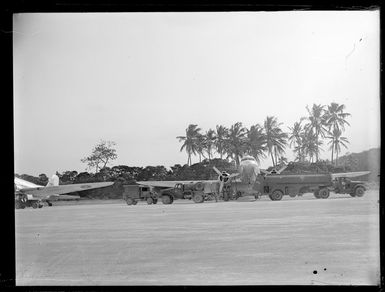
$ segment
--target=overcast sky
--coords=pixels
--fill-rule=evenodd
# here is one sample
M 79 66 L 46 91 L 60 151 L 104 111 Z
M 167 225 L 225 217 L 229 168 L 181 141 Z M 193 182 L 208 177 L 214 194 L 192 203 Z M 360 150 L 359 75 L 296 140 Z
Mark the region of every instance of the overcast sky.
M 110 166 L 122 164 L 132 166 L 162 165 L 169 167 L 177 163 L 185 164 L 188 158 L 175 136 L 184 135 L 188 123 L 198 124 L 203 132 L 220 124 L 228 127 L 239 121 L 248 127 L 257 123 L 262 124 L 267 115 L 277 116 L 284 130 L 306 114 L 306 105 L 318 104 L 343 103 L 351 116 L 349 120 L 350 125 L 344 134 L 350 141 L 349 149 L 342 152 L 360 152 L 380 145 L 379 60 L 379 11 L 294 12 L 153 13 L 14 14 L 14 116 L 15 172 L 36 175 L 68 170 L 85 171 L 86 165 L 80 162 L 101 139 L 115 141 L 118 157 Z M 330 153 L 325 146 L 320 158 L 330 158 Z M 271 162 L 268 158 L 261 162 L 261 167 L 268 167 Z M 293 152 L 287 148 L 286 157 L 293 159 Z M 193 163 L 198 162 L 198 157 L 193 157 Z

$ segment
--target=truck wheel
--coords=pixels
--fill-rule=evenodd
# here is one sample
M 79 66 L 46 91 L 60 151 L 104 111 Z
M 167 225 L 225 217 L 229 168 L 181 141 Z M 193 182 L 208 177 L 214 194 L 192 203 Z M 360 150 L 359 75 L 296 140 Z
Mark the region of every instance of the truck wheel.
M 199 182 L 195 184 L 195 190 L 199 191 L 203 191 L 204 187 L 203 183 L 201 182 Z
M 319 194 L 320 198 L 325 199 L 327 199 L 329 197 L 330 193 L 328 189 L 326 188 L 321 189 L 319 190 Z
M 315 190 L 317 191 L 313 191 L 315 192 L 313 193 L 315 198 L 320 199 L 319 192 L 319 190 Z
M 356 196 L 355 193 L 351 193 L 349 194 L 351 197 L 355 197 Z
M 32 203 L 33 210 L 34 209 L 38 208 L 38 203 L 36 201 Z
M 354 193 L 356 197 L 362 197 L 364 195 L 365 191 L 365 190 L 362 186 L 358 186 L 357 188 L 356 186 L 355 192 L 356 193 Z
M 147 198 L 147 200 L 146 200 L 148 205 L 154 204 L 153 203 L 153 199 L 151 198 Z
M 279 190 L 274 190 L 269 196 L 271 200 L 276 201 L 277 201 L 281 200 L 283 196 L 283 192 Z
M 172 203 L 172 199 L 171 196 L 167 195 L 163 195 L 162 198 L 162 203 L 165 204 L 170 204 Z
M 132 205 L 134 202 L 135 201 L 131 198 L 127 198 L 126 201 L 127 205 Z
M 153 204 L 157 204 L 158 199 L 157 201 L 157 199 L 153 199 Z
M 198 193 L 193 196 L 193 201 L 196 203 L 203 203 L 204 199 L 205 198 L 201 195 L 203 194 Z
M 133 200 L 133 205 L 135 205 L 139 202 L 137 200 Z

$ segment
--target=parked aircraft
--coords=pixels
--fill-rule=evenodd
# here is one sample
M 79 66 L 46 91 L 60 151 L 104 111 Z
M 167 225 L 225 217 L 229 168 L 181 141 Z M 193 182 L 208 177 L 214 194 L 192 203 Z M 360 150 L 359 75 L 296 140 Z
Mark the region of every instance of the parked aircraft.
M 15 190 L 15 200 L 16 208 L 24 208 L 30 206 L 34 208 L 40 208 L 44 205 L 41 203 L 46 202 L 49 206 L 53 206 L 51 202 L 60 199 L 73 199 L 80 198 L 79 196 L 63 195 L 64 194 L 92 189 L 105 187 L 109 186 L 113 184 L 113 182 L 85 183 L 81 184 L 77 184 L 59 185 L 59 180 L 58 176 L 54 174 L 49 181 L 46 186 L 40 186 L 16 177 L 14 178 Z

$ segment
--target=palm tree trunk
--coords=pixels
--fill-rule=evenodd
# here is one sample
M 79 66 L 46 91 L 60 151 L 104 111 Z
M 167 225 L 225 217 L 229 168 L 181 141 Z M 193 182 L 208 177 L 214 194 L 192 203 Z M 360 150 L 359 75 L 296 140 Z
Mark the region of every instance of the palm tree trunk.
M 333 158 L 334 150 L 333 152 L 334 148 L 334 146 L 333 144 L 332 151 L 331 160 L 331 164 L 333 164 Z
M 275 166 L 273 154 L 272 150 L 271 152 L 271 156 L 273 165 L 274 168 Z

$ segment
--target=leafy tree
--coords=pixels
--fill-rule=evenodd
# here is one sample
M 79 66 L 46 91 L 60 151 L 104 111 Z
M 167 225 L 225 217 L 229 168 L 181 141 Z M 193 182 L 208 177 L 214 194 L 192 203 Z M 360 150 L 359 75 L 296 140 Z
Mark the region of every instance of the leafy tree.
M 186 135 L 184 136 L 178 136 L 177 139 L 179 139 L 179 142 L 183 142 L 183 144 L 180 150 L 181 151 L 185 150 L 187 152 L 188 156 L 187 164 L 191 166 L 191 155 L 194 154 L 194 155 L 198 152 L 198 148 L 200 132 L 201 129 L 196 125 L 194 124 L 190 124 L 186 130 Z
M 282 131 L 283 130 L 279 127 L 283 124 L 278 122 L 277 118 L 272 116 L 267 116 L 264 122 L 264 128 L 266 137 L 267 145 L 267 149 L 272 159 L 273 167 L 277 165 L 278 156 L 284 153 L 284 150 L 287 144 L 287 139 L 288 135 Z
M 337 166 L 338 160 L 338 155 L 341 151 L 341 145 L 345 148 L 347 149 L 347 145 L 345 144 L 349 143 L 347 138 L 346 137 L 342 137 L 342 132 L 340 129 L 336 128 L 334 128 L 332 132 L 328 133 L 331 134 L 326 138 L 330 139 L 329 143 L 330 147 L 329 149 L 332 150 L 332 156 L 333 154 L 333 149 L 336 154 L 336 159 L 335 161 Z M 332 163 L 333 161 L 333 155 L 332 157 Z
M 237 166 L 239 166 L 240 162 L 240 157 L 245 153 L 246 149 L 246 137 L 247 129 L 243 127 L 241 122 L 237 122 L 230 127 L 225 141 L 226 141 L 225 146 L 226 152 L 228 156 L 235 160 Z
M 216 138 L 215 131 L 211 129 L 210 129 L 205 133 L 204 138 L 204 148 L 206 152 L 208 154 L 208 158 L 210 161 L 212 157 L 212 153 L 214 149 Z
M 308 121 L 308 122 L 305 126 L 305 131 L 310 132 L 314 134 L 316 140 L 314 144 L 312 144 L 316 147 L 318 147 L 322 144 L 318 142 L 321 135 L 322 139 L 324 137 L 327 130 L 326 127 L 327 123 L 326 122 L 326 117 L 324 108 L 325 106 L 318 104 L 313 104 L 312 108 L 310 110 L 308 106 L 306 106 L 306 108 L 308 113 L 308 117 L 302 118 L 304 119 Z M 318 148 L 315 152 L 316 160 L 317 162 L 318 160 L 319 150 Z
M 220 155 L 220 159 L 222 159 L 225 152 L 226 137 L 228 136 L 228 129 L 225 127 L 221 125 L 217 125 L 216 128 L 216 135 L 215 145 L 217 153 Z
M 87 163 L 89 169 L 94 168 L 95 168 L 95 174 L 101 168 L 105 168 L 108 163 L 117 158 L 116 150 L 117 149 L 113 148 L 116 144 L 115 142 L 111 141 L 106 141 L 102 140 L 96 145 L 92 151 L 91 155 L 80 160 L 84 163 Z
M 246 142 L 247 148 L 246 152 L 255 158 L 257 162 L 260 162 L 260 158 L 265 158 L 266 156 L 264 152 L 267 151 L 267 143 L 266 136 L 262 127 L 258 124 L 254 125 L 252 125 L 248 131 L 247 129 L 247 138 Z
M 350 125 L 346 120 L 346 118 L 351 115 L 350 114 L 344 112 L 345 106 L 344 104 L 339 105 L 338 103 L 332 102 L 328 107 L 327 111 L 325 113 L 326 124 L 328 127 L 329 135 L 328 137 L 330 140 L 330 136 L 334 136 L 333 133 L 335 129 L 343 131 L 345 128 L 344 129 L 345 124 Z M 333 164 L 334 153 L 335 147 L 332 145 L 331 148 L 331 160 Z M 333 145 L 334 143 L 334 138 L 331 138 L 332 139 L 332 143 Z
M 348 117 L 352 115 L 349 113 L 344 112 L 344 111 L 346 107 L 344 104 L 340 104 L 333 102 L 327 107 L 325 114 L 326 125 L 328 126 L 329 131 L 333 128 L 341 129 L 342 131 L 345 130 L 345 124 L 350 126 L 350 125 L 346 120 L 347 116 Z
M 304 156 L 302 153 L 303 148 L 302 145 L 302 137 L 303 131 L 302 127 L 301 122 L 295 122 L 293 126 L 294 127 L 289 127 L 290 132 L 289 135 L 288 139 L 290 143 L 289 146 L 294 146 L 294 152 L 297 154 L 295 159 L 301 162 L 302 160 L 303 162 Z

